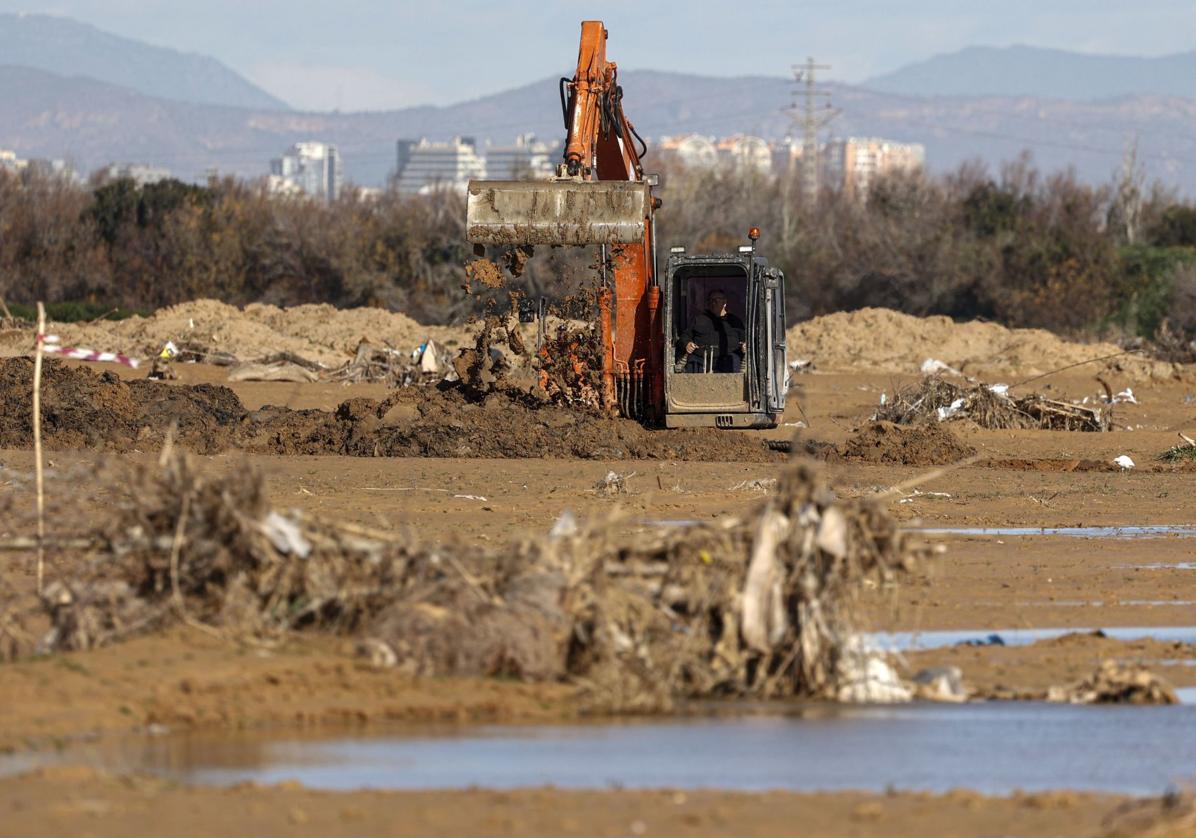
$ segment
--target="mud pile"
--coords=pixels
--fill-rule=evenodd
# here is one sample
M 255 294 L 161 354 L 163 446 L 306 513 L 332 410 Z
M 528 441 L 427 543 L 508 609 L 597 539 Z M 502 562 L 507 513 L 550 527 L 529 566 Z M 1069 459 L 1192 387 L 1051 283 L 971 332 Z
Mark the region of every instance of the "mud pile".
M 51 359 L 43 365 L 42 406 L 43 444 L 50 450 L 97 448 L 120 451 L 161 443 L 172 427 L 177 442 L 198 453 L 215 453 L 226 449 L 247 412 L 232 390 L 218 385 L 173 386 L 144 380 L 126 382 L 109 372 L 98 374 L 89 369 L 70 367 Z M 24 358 L 0 360 L 0 447 L 28 448 L 32 446 L 32 410 L 31 389 L 33 362 Z
M 975 449 L 961 441 L 947 429 L 937 424 L 925 424 L 910 426 L 902 426 L 890 422 L 876 421 L 858 430 L 841 448 L 843 458 L 873 463 L 920 466 L 941 465 L 955 463 L 976 453 Z
M 631 459 L 772 462 L 784 459 L 756 437 L 715 430 L 648 430 L 637 423 L 545 404 L 514 390 L 500 390 L 473 399 L 467 389 L 451 385 L 400 389 L 382 402 L 363 398 L 348 399 L 333 412 L 268 406 L 248 413 L 232 390 L 218 385 L 178 385 L 148 381 L 123 381 L 111 373 L 98 374 L 87 368 L 69 367 L 52 360 L 44 364 L 43 437 L 47 449 L 100 448 L 117 452 L 159 446 L 174 423 L 177 444 L 205 455 L 235 448 L 261 454 L 331 454 L 348 456 Z M 32 362 L 23 358 L 0 360 L 0 447 L 27 448 L 32 446 L 31 396 Z
M 899 373 L 917 373 L 926 359 L 936 359 L 970 376 L 983 377 L 1000 374 L 1026 377 L 1121 352 L 1120 348 L 1110 343 L 1072 343 L 1049 332 L 1036 329 L 1011 329 L 992 323 L 978 322 L 957 323 L 944 316 L 917 317 L 886 309 L 868 308 L 817 317 L 792 327 L 786 335 L 790 358 L 812 359 L 818 369 L 826 371 L 869 371 Z M 1094 373 L 1103 369 L 1121 372 L 1137 378 L 1169 377 L 1174 366 L 1128 354 L 1086 367 Z
M 617 519 L 593 522 L 570 534 L 531 539 L 494 551 L 461 547 L 426 547 L 403 535 L 340 526 L 271 510 L 258 475 L 246 468 L 222 477 L 207 477 L 178 451 L 171 458 L 109 477 L 113 513 L 103 530 L 75 537 L 92 545 L 92 555 L 50 585 L 44 603 L 54 626 L 42 643 L 44 649 L 90 649 L 182 621 L 233 636 L 272 638 L 297 629 L 364 637 L 373 657 L 414 674 L 516 677 L 531 680 L 570 680 L 586 687 L 594 704 L 611 710 L 662 709 L 682 697 L 834 695 L 841 654 L 852 642 L 856 592 L 869 583 L 898 582 L 924 559 L 927 551 L 908 542 L 882 508 L 868 501 L 838 502 L 813 468 L 795 463 L 782 474 L 773 493 L 744 519 L 640 534 Z

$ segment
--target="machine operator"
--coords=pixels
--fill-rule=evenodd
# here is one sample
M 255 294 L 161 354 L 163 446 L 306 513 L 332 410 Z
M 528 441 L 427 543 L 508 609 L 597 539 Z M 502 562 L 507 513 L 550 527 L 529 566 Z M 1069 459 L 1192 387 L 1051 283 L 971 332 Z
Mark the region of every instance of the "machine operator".
M 729 312 L 727 306 L 728 300 L 725 291 L 715 289 L 708 294 L 706 309 L 695 316 L 689 328 L 681 334 L 679 342 L 684 351 L 685 359 L 684 372 L 689 373 L 701 373 L 712 372 L 737 373 L 741 371 L 746 348 L 744 323 L 736 315 Z

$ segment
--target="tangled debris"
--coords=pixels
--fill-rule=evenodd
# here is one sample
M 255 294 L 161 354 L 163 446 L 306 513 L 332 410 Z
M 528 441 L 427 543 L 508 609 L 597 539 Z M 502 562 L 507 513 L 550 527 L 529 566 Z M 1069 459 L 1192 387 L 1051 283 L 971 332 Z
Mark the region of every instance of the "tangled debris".
M 900 425 L 910 425 L 934 421 L 940 422 L 967 418 L 986 429 L 1036 429 L 1074 431 L 1108 431 L 1111 426 L 1109 411 L 1060 400 L 1049 399 L 1037 394 L 1013 397 L 1004 385 L 986 385 L 978 382 L 956 383 L 936 375 L 926 377 L 919 385 L 900 389 L 878 409 L 872 418 Z
M 367 637 L 377 656 L 411 672 L 433 675 L 482 675 L 569 681 L 584 687 L 595 705 L 611 709 L 659 709 L 685 697 L 835 695 L 842 651 L 850 646 L 857 593 L 865 583 L 896 581 L 914 568 L 926 550 L 908 543 L 884 509 L 868 501 L 837 502 L 812 466 L 798 462 L 785 469 L 775 492 L 746 518 L 688 528 L 658 528 L 644 535 L 610 519 L 494 550 L 426 546 L 410 537 L 272 511 L 259 476 L 246 468 L 218 478 L 199 473 L 185 455 L 174 454 L 155 466 L 136 467 L 106 488 L 115 495 L 110 525 L 74 539 L 89 544 L 87 557 L 51 585 L 44 600 L 54 626 L 43 642 L 44 649 L 87 649 L 181 622 L 236 636 L 268 640 L 297 629 Z
M 1048 701 L 1082 704 L 1135 704 L 1155 705 L 1178 704 L 1179 700 L 1171 684 L 1140 665 L 1119 663 L 1113 660 L 1105 660 L 1093 674 L 1076 684 L 1066 687 L 1052 687 L 1047 694 Z
M 1179 435 L 1183 443 L 1172 447 L 1163 452 L 1159 458 L 1165 462 L 1174 463 L 1183 463 L 1196 461 L 1196 441 L 1181 432 Z

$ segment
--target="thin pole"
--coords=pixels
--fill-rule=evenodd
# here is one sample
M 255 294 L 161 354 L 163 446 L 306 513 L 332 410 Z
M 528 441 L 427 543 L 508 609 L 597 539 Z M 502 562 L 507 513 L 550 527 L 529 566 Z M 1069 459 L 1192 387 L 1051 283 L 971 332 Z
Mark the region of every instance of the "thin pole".
M 39 597 L 43 594 L 45 525 L 44 516 L 44 480 L 41 435 L 41 401 L 40 397 L 45 331 L 45 312 L 43 303 L 38 302 L 37 307 L 38 316 L 34 368 L 33 395 L 33 427 L 35 458 L 37 516 L 37 554 L 36 587 Z

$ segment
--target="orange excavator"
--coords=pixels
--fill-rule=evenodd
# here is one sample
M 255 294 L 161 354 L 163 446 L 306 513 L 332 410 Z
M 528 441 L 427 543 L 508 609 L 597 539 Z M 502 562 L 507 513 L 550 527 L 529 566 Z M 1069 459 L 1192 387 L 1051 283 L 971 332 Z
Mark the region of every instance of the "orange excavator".
M 501 246 L 538 245 L 601 246 L 602 283 L 598 296 L 602 365 L 602 404 L 609 410 L 653 424 L 671 427 L 775 427 L 783 412 L 786 392 L 784 275 L 756 252 L 757 228 L 749 231 L 749 242 L 733 253 L 688 255 L 684 247 L 671 247 L 664 271 L 657 272 L 655 214 L 662 202 L 652 194 L 660 177 L 644 173 L 641 160 L 647 147 L 624 114 L 616 64 L 606 59 L 607 30 L 601 21 L 584 21 L 575 77 L 561 80 L 561 103 L 567 135 L 563 160 L 553 181 L 470 181 L 467 202 L 467 239 L 476 244 Z

